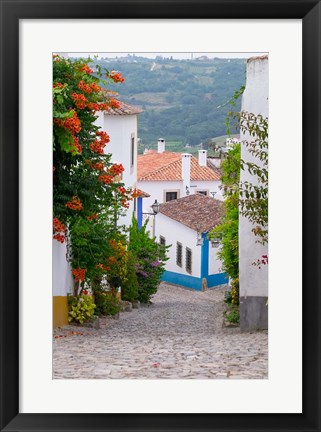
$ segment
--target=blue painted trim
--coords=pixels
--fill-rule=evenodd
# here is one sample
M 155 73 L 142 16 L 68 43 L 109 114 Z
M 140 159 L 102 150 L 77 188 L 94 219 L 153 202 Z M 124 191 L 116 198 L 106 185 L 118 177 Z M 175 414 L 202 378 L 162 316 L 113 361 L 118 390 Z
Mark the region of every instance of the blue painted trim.
M 207 278 L 209 274 L 209 241 L 207 235 L 207 233 L 203 233 L 202 236 L 203 240 L 203 244 L 201 247 L 201 268 L 200 275 L 201 273 L 201 278 Z
M 138 228 L 140 229 L 142 226 L 142 218 L 143 214 L 142 207 L 142 197 L 138 197 L 137 200 L 137 216 Z
M 165 271 L 162 277 L 162 281 L 166 282 L 194 289 L 194 290 L 201 291 L 202 289 L 202 278 L 200 278 L 193 276 L 178 273 L 169 271 Z M 228 283 L 228 275 L 225 273 L 221 273 L 208 276 L 206 278 L 209 288 L 212 288 L 216 286 Z
M 220 285 L 227 284 L 228 282 L 228 277 L 227 273 L 217 273 L 219 274 L 215 274 L 207 276 L 207 283 L 209 288 L 211 288 Z
M 201 291 L 202 287 L 202 279 L 197 277 L 192 276 L 173 272 L 169 271 L 165 271 L 162 277 L 163 281 L 187 287 L 187 288 L 191 288 L 196 290 Z

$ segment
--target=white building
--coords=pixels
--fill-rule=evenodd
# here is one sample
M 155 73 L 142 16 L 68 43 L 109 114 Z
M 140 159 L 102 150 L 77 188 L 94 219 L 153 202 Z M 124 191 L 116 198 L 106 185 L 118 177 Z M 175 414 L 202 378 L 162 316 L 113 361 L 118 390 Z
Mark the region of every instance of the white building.
M 137 156 L 138 152 L 137 147 L 137 138 L 138 114 L 143 111 L 138 108 L 119 101 L 121 107 L 107 110 L 109 111 L 100 112 L 96 124 L 109 135 L 110 141 L 105 148 L 105 154 L 112 154 L 111 162 L 123 165 L 124 169 L 122 180 L 126 188 L 129 187 L 135 188 L 137 185 Z M 136 210 L 134 201 L 131 201 L 129 209 L 126 211 L 126 215 L 119 218 L 119 225 L 125 224 L 128 228 L 130 226 L 133 214 Z
M 262 265 L 260 269 L 252 264 L 269 253 L 267 245 L 263 246 L 257 242 L 257 238 L 251 230 L 255 227 L 244 217 L 240 215 L 239 222 L 239 270 L 240 292 L 240 325 L 242 330 L 259 329 L 267 328 L 268 324 L 268 308 L 267 304 L 268 288 L 268 269 L 266 265 Z M 242 111 L 244 111 L 256 114 L 260 114 L 264 117 L 268 117 L 268 56 L 250 58 L 247 63 L 247 69 L 246 86 L 242 100 Z M 243 141 L 252 141 L 256 139 L 247 133 L 245 134 L 241 133 L 241 158 L 246 161 L 253 162 L 260 164 L 260 161 L 249 153 Z M 247 181 L 256 185 L 257 179 L 245 170 L 241 172 L 241 182 Z
M 150 207 L 156 200 L 160 203 L 164 203 L 176 199 L 195 194 L 202 194 L 208 196 L 214 196 L 218 199 L 223 200 L 221 192 L 219 188 L 220 184 L 220 174 L 215 167 L 209 168 L 207 160 L 207 150 L 199 150 L 198 159 L 188 153 L 177 153 L 165 151 L 165 140 L 161 137 L 158 141 L 158 151 L 148 151 L 142 155 L 138 155 L 138 163 L 137 184 L 138 188 L 148 193 L 151 197 L 144 200 L 144 213 L 151 212 Z
M 156 222 L 156 237 L 161 244 L 171 245 L 168 252 L 169 259 L 166 263 L 166 270 L 162 279 L 167 282 L 180 285 L 197 290 L 202 290 L 224 284 L 228 282 L 227 275 L 221 271 L 221 262 L 217 257 L 218 248 L 213 245 L 207 238 L 207 234 L 215 226 L 221 223 L 221 218 L 224 211 L 223 204 L 221 201 L 199 194 L 193 194 L 180 199 L 167 202 L 160 205 L 160 211 L 155 218 Z

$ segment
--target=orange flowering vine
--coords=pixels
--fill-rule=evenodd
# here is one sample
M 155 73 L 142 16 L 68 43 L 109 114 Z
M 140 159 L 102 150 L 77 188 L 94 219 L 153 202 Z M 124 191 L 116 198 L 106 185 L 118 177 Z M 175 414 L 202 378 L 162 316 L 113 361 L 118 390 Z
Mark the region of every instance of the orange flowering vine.
M 113 182 L 114 179 L 113 176 L 111 176 L 107 174 L 103 175 L 100 175 L 98 178 L 99 180 L 105 184 L 109 184 Z
M 109 141 L 110 143 L 110 138 L 108 134 L 106 132 L 102 131 L 97 131 L 96 134 L 100 139 L 101 140 L 96 139 L 94 142 L 89 145 L 89 147 L 92 151 L 97 153 L 99 154 L 103 154 L 104 152 L 104 148 Z
M 104 164 L 103 162 L 99 162 L 94 164 L 92 163 L 90 164 L 92 168 L 97 170 L 102 171 L 104 170 Z
M 120 108 L 120 102 L 117 100 L 113 98 L 110 98 L 109 103 L 111 107 L 111 108 L 115 108 L 116 109 Z
M 55 118 L 54 121 L 55 124 L 68 130 L 73 134 L 78 133 L 81 131 L 81 123 L 75 111 L 73 111 L 73 116 L 65 119 L 61 119 Z
M 142 194 L 138 189 L 134 188 L 131 192 L 131 194 L 132 198 L 136 198 L 141 196 Z
M 83 206 L 80 200 L 77 196 L 73 196 L 71 200 L 66 203 L 65 206 L 72 210 L 78 211 L 83 209 Z
M 97 220 L 98 218 L 98 214 L 96 213 L 88 216 L 86 216 L 87 221 L 88 220 Z
M 65 239 L 66 231 L 67 231 L 65 226 L 58 218 L 54 218 L 53 221 L 53 228 L 54 234 L 53 238 L 61 243 L 64 243 Z
M 113 164 L 110 168 L 109 170 L 112 175 L 115 176 L 122 174 L 124 172 L 124 168 L 122 164 Z
M 122 82 L 124 82 L 125 78 L 121 75 L 122 74 L 116 71 L 111 71 L 108 76 L 108 74 L 107 73 L 107 77 L 111 78 L 115 83 Z
M 93 70 L 86 64 L 85 64 L 81 67 L 80 71 L 81 69 L 81 72 L 84 72 L 89 75 L 93 73 Z
M 82 94 L 76 93 L 72 93 L 72 95 L 71 95 L 77 108 L 80 109 L 84 109 L 86 106 L 87 102 L 87 98 Z
M 85 275 L 87 271 L 87 269 L 79 268 L 77 268 L 73 270 L 72 273 L 75 279 L 75 282 L 81 282 L 85 280 Z
M 81 80 L 78 85 L 78 88 L 84 92 L 84 93 L 91 94 L 93 91 L 92 86 L 89 86 L 91 85 L 85 83 L 83 80 Z

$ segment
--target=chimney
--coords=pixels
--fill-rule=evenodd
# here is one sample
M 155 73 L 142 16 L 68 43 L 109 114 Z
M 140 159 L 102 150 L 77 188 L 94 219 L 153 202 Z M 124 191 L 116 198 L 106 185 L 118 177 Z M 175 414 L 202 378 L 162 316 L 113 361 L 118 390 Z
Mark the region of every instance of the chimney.
M 183 153 L 182 156 L 182 172 L 183 186 L 182 197 L 186 196 L 190 194 L 190 181 L 191 163 L 191 159 L 192 155 L 187 153 Z
M 198 153 L 198 160 L 199 166 L 207 166 L 207 150 L 199 150 Z
M 158 153 L 162 153 L 165 152 L 165 139 L 163 138 L 159 138 L 158 141 Z

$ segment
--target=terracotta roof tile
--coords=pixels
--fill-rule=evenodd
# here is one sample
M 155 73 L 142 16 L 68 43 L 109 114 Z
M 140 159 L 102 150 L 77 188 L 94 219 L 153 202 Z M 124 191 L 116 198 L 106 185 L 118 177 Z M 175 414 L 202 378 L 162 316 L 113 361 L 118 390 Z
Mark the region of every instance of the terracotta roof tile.
M 182 181 L 182 157 L 180 153 L 168 152 L 162 153 L 149 153 L 142 155 L 138 155 L 137 178 L 141 181 Z M 207 166 L 200 166 L 197 159 L 193 156 L 191 158 L 191 180 L 195 181 L 197 180 L 212 181 L 216 181 L 220 179 L 220 175 L 218 173 Z
M 160 205 L 160 213 L 196 231 L 199 223 L 201 233 L 209 232 L 212 228 L 221 223 L 222 217 L 224 213 L 224 203 L 218 200 L 199 194 L 194 194 L 186 197 L 164 203 Z
M 129 115 L 138 114 L 143 112 L 143 110 L 137 107 L 132 106 L 124 102 L 118 100 L 119 104 L 120 102 L 120 107 L 118 108 L 109 108 L 108 111 L 104 111 L 104 114 L 107 115 Z
M 151 196 L 151 195 L 146 192 L 145 192 L 140 189 L 136 188 L 137 191 L 140 197 L 145 198 L 147 198 Z

